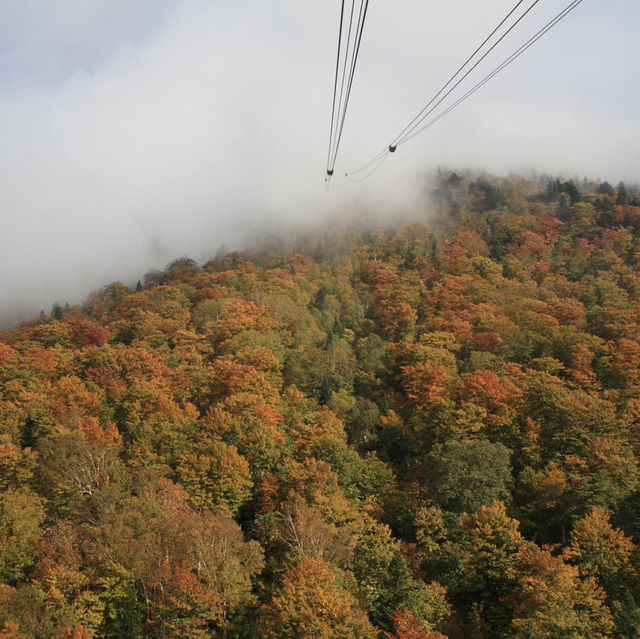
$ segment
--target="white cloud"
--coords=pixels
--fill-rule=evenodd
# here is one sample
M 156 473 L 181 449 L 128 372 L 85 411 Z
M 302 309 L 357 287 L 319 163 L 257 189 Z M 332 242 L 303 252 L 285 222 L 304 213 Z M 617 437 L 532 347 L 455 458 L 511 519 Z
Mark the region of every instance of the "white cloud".
M 183 254 L 199 259 L 236 240 L 266 220 L 289 222 L 312 218 L 357 200 L 392 208 L 405 206 L 419 170 L 438 164 L 503 171 L 533 166 L 540 170 L 636 179 L 640 174 L 640 126 L 636 112 L 640 92 L 637 74 L 639 9 L 628 0 L 612 1 L 606 9 L 586 1 L 567 22 L 464 106 L 393 156 L 370 180 L 357 184 L 337 177 L 328 193 L 323 182 L 338 4 L 283 1 L 234 3 L 199 0 L 60 2 L 29 1 L 12 19 L 27 45 L 27 53 L 0 27 L 0 173 L 0 212 L 4 229 L 0 244 L 0 316 L 26 300 L 31 309 L 48 308 L 54 299 L 79 301 L 88 291 L 114 279 L 130 280 Z M 509 0 L 493 0 L 490 11 L 469 0 L 455 4 L 401 0 L 372 3 L 338 169 L 353 169 L 378 151 L 413 115 L 513 3 Z M 499 61 L 565 3 L 557 1 L 541 12 L 493 59 Z M 21 61 L 21 75 L 3 73 L 9 58 Z M 42 73 L 42 56 L 50 56 L 55 73 Z

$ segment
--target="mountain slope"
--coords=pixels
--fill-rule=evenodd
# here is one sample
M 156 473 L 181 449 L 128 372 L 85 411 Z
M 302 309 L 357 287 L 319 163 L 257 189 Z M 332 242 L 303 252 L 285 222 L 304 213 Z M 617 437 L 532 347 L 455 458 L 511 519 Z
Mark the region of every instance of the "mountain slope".
M 520 178 L 499 179 L 446 174 L 436 183 L 429 223 L 331 229 L 244 253 L 234 253 L 200 266 L 185 258 L 147 277 L 136 292 L 116 282 L 93 294 L 83 306 L 59 310 L 0 334 L 0 615 L 3 637 L 377 637 L 579 637 L 631 637 L 637 630 L 640 475 L 640 201 L 623 188 L 552 181 L 544 188 Z

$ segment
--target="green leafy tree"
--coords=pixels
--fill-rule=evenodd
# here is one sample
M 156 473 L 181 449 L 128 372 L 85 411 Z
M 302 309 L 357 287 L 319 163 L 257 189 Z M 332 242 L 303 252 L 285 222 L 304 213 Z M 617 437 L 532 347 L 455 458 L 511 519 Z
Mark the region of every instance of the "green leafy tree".
M 511 607 L 509 601 L 512 594 L 519 574 L 518 565 L 518 552 L 527 544 L 519 530 L 518 521 L 507 516 L 505 504 L 496 501 L 492 506 L 483 506 L 475 514 L 463 514 L 460 520 L 460 529 L 465 537 L 461 549 L 461 564 L 463 583 L 463 596 L 467 602 L 475 604 L 477 610 L 482 610 L 482 616 L 490 628 L 497 633 L 504 632 L 510 621 Z
M 15 584 L 25 579 L 30 572 L 35 562 L 36 545 L 41 537 L 43 532 L 41 527 L 45 519 L 44 500 L 36 494 L 30 491 L 20 491 L 10 488 L 0 495 L 0 578 L 4 583 Z
M 439 505 L 446 510 L 458 513 L 477 511 L 480 507 L 488 505 L 497 500 L 509 501 L 511 496 L 509 488 L 511 481 L 510 463 L 511 451 L 502 444 L 484 441 L 465 440 L 461 441 L 449 441 L 443 444 L 436 444 L 429 457 L 430 463 L 429 476 L 433 484 L 436 498 Z

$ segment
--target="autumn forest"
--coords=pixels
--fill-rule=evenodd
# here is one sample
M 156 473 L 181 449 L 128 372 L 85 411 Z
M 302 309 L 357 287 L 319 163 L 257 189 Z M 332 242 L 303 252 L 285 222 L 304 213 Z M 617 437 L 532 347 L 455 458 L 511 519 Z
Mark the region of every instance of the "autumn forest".
M 258 243 L 252 250 L 228 253 L 201 265 L 185 257 L 142 278 L 137 287 L 115 282 L 92 294 L 81 306 L 59 306 L 0 334 L 0 639 L 182 638 L 271 639 L 633 639 L 640 631 L 640 198 L 630 186 L 575 180 L 508 178 L 442 171 L 429 184 L 424 206 L 411 223 L 354 221 Z

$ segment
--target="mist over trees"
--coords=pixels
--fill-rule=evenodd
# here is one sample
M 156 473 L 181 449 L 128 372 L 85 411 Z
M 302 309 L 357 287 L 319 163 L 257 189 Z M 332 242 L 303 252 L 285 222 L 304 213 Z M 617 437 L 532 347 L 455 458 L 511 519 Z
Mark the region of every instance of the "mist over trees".
M 168 637 L 398 639 L 635 637 L 640 629 L 640 518 L 640 199 L 633 185 L 544 176 L 499 178 L 442 170 L 430 189 L 436 213 L 409 223 L 345 224 L 223 255 L 202 265 L 185 257 L 145 276 L 133 288 L 116 281 L 91 295 L 82 306 L 60 306 L 0 334 L 0 636 L 4 639 Z

